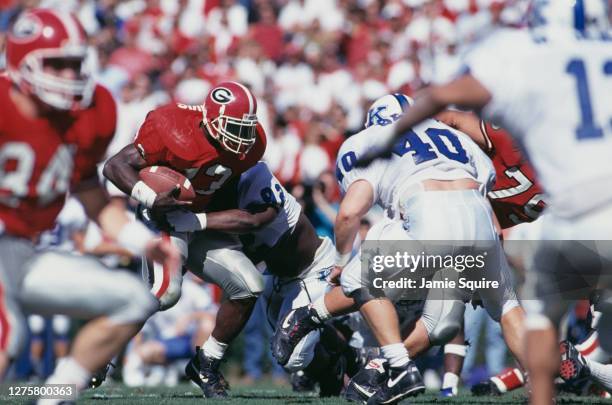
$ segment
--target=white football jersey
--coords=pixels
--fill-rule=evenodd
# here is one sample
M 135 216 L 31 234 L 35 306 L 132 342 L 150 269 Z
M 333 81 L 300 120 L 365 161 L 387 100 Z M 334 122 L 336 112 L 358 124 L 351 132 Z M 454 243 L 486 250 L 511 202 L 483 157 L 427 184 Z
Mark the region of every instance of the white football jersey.
M 299 218 L 301 211 L 301 206 L 291 194 L 284 189 L 280 183 L 270 171 L 265 162 L 258 162 L 257 164 L 242 174 L 238 184 L 238 208 L 246 210 L 264 206 L 273 206 L 277 207 L 279 211 L 275 219 L 269 224 L 253 233 L 254 238 L 254 246 L 266 245 L 270 247 L 274 246 L 281 236 L 294 228 Z
M 552 40 L 535 39 L 529 31 L 504 29 L 493 34 L 465 55 L 465 63 L 470 72 L 493 96 L 483 112 L 487 117 L 507 129 L 524 147 L 548 196 L 549 209 L 561 217 L 573 217 L 612 200 L 612 41 L 577 39 L 573 36 L 559 37 Z
M 433 119 L 429 119 L 405 133 L 397 143 L 391 158 L 387 160 L 377 160 L 365 168 L 355 168 L 355 161 L 370 150 L 379 148 L 381 141 L 386 135 L 390 127 L 374 125 L 347 139 L 340 148 L 336 165 L 336 174 L 342 193 L 346 192 L 351 184 L 360 179 L 368 181 L 374 190 L 373 204 L 377 203 L 385 209 L 388 217 L 395 218 L 398 212 L 398 200 L 406 190 L 417 182 L 428 179 L 437 180 L 454 180 L 470 178 L 480 183 L 483 195 L 490 189 L 495 179 L 495 172 L 491 161 L 467 135 Z

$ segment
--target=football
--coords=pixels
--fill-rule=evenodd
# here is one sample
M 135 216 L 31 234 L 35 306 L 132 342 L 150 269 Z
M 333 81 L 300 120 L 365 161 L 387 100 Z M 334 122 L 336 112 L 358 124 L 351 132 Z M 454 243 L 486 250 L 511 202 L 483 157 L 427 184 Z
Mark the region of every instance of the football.
M 184 201 L 190 201 L 194 199 L 196 195 L 191 182 L 182 174 L 170 168 L 162 166 L 150 166 L 140 170 L 139 175 L 140 179 L 143 181 L 156 192 L 159 193 L 168 191 L 174 188 L 178 185 L 180 186 L 180 193 L 177 198 L 177 200 Z

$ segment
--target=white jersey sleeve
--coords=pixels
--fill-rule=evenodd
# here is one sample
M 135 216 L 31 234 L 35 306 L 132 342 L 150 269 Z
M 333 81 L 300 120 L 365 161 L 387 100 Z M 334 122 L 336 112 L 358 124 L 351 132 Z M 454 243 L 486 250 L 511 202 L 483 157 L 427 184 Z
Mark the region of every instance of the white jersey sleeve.
M 255 246 L 266 245 L 271 247 L 275 245 L 279 238 L 289 230 L 294 228 L 299 218 L 301 211 L 301 206 L 290 193 L 289 194 L 271 172 L 265 162 L 260 162 L 242 174 L 238 184 L 238 208 L 251 211 L 256 210 L 262 207 L 274 207 L 278 209 L 278 213 L 275 219 L 270 223 L 261 229 L 253 233 Z
M 492 97 L 483 112 L 485 116 L 495 122 L 499 122 L 509 110 L 519 110 L 523 108 L 532 108 L 533 104 L 528 101 L 523 90 L 528 83 L 528 75 L 521 70 L 517 56 L 526 49 L 530 49 L 532 44 L 527 32 L 517 30 L 501 29 L 476 45 L 465 54 L 464 61 L 464 70 L 468 72 L 488 90 Z M 513 114 L 522 114 L 518 111 Z
M 491 94 L 491 99 L 483 111 L 485 117 L 507 129 L 526 152 L 547 195 L 547 210 L 561 217 L 572 218 L 612 202 L 612 160 L 610 154 L 612 145 L 612 82 L 612 47 L 610 41 L 581 38 L 569 33 L 555 32 L 546 37 L 536 36 L 525 30 L 500 30 L 475 47 L 464 56 L 467 69 Z
M 365 180 L 370 184 L 373 190 L 373 204 L 380 200 L 380 189 L 381 179 L 384 174 L 387 165 L 384 160 L 376 160 L 367 167 L 355 167 L 357 160 L 372 149 L 379 147 L 380 141 L 376 138 L 377 132 L 381 130 L 381 126 L 372 126 L 347 139 L 342 145 L 338 153 L 336 164 L 336 175 L 342 194 L 346 193 L 351 184 L 359 180 Z

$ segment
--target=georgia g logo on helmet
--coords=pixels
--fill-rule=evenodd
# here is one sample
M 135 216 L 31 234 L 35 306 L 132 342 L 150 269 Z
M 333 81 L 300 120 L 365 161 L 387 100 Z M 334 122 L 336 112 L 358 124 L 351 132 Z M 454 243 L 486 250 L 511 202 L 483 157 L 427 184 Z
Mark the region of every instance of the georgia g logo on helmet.
M 212 89 L 211 96 L 212 100 L 219 104 L 227 104 L 234 100 L 235 98 L 232 92 L 228 89 L 224 87 L 219 87 L 213 90 Z

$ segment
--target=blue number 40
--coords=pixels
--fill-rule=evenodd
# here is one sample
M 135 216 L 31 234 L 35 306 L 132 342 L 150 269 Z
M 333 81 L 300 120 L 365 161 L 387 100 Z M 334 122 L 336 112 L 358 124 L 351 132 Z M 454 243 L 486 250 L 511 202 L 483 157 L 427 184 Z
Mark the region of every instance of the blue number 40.
M 594 119 L 589 85 L 585 63 L 582 59 L 571 59 L 566 68 L 567 73 L 575 77 L 576 81 L 578 97 L 581 113 L 581 122 L 576 131 L 576 136 L 578 140 L 587 139 L 591 139 L 602 138 L 604 134 L 601 126 L 598 126 Z M 612 75 L 612 61 L 607 61 L 602 68 L 605 75 Z
M 449 130 L 440 128 L 428 128 L 425 132 L 433 144 L 423 141 L 416 133 L 411 130 L 406 132 L 395 146 L 393 152 L 399 156 L 403 156 L 408 153 L 412 154 L 415 164 L 420 164 L 438 157 L 438 153 L 449 159 L 454 160 L 463 164 L 468 163 L 469 159 L 467 152 L 462 145 L 458 137 Z M 447 142 L 452 148 L 447 147 Z

